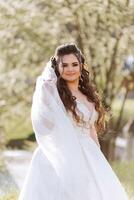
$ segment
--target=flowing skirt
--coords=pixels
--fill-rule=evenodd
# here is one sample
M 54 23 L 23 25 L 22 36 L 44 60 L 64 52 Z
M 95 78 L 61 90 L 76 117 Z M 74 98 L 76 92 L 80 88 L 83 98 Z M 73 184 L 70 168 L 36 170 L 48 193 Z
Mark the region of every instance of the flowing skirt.
M 88 196 L 84 196 L 81 192 L 81 187 L 78 188 L 79 192 L 79 200 L 128 200 L 127 194 L 126 194 L 125 190 L 110 165 L 97 145 L 93 140 L 93 139 L 88 137 L 84 135 L 79 135 L 79 142 L 81 146 L 83 154 L 87 164 L 87 168 L 89 169 L 89 173 L 91 184 L 91 188 L 86 187 L 85 189 L 90 191 Z M 45 156 L 42 151 L 38 146 L 34 153 L 27 175 L 25 179 L 24 184 L 19 197 L 19 200 L 74 200 L 78 200 L 78 196 L 76 199 L 72 187 L 71 194 L 68 194 L 64 188 L 63 188 L 59 178 L 56 172 L 53 167 L 49 161 Z M 68 169 L 70 165 L 68 162 Z

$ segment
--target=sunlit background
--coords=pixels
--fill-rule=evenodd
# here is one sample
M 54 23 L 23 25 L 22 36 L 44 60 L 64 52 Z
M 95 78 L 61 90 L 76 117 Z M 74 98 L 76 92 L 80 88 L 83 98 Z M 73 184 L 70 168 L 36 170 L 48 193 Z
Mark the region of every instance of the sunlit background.
M 56 47 L 61 44 L 68 42 L 75 42 L 85 55 L 87 65 L 92 80 L 96 85 L 105 105 L 111 108 L 107 117 L 106 130 L 104 136 L 99 138 L 102 150 L 105 156 L 110 163 L 126 190 L 131 200 L 134 199 L 134 0 L 48 0 L 0 0 L 0 200 L 16 200 L 23 183 L 31 159 L 32 153 L 36 146 L 35 137 L 32 128 L 30 114 L 31 104 L 36 78 L 42 71 L 46 63 L 54 53 Z

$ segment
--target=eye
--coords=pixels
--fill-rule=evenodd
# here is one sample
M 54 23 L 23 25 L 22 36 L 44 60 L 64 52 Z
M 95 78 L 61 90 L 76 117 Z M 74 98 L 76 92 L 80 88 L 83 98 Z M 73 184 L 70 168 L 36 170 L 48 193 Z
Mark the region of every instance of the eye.
M 73 66 L 78 66 L 78 64 L 73 64 Z
M 67 67 L 67 64 L 63 64 L 62 67 Z

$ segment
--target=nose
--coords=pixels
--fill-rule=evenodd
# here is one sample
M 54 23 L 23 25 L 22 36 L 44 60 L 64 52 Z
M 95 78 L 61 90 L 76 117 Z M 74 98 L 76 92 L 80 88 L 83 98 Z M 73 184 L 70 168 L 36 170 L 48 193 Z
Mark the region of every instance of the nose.
M 73 72 L 73 67 L 72 66 L 68 66 L 67 71 L 69 72 Z

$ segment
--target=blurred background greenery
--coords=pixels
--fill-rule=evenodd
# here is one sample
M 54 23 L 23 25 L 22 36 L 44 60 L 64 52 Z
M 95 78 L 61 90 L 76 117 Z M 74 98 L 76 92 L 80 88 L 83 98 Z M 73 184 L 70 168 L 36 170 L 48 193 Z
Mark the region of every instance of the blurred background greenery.
M 109 116 L 110 120 L 107 121 L 105 134 L 100 139 L 102 150 L 104 154 L 111 164 L 127 191 L 131 199 L 134 199 L 134 152 L 134 72 L 134 0 L 128 0 L 57 0 L 53 1 L 41 0 L 1 0 L 0 3 L 0 89 L 0 147 L 1 155 L 0 168 L 0 199 L 17 199 L 17 195 L 19 190 L 15 182 L 13 189 L 9 191 L 3 189 L 3 183 L 4 185 L 8 178 L 9 186 L 15 181 L 9 179 L 10 174 L 10 159 L 13 159 L 12 155 L 16 149 L 20 152 L 27 151 L 33 151 L 36 145 L 31 123 L 30 116 L 31 102 L 37 76 L 41 73 L 46 63 L 54 53 L 55 48 L 59 45 L 68 42 L 75 42 L 85 55 L 87 68 L 90 72 L 90 76 L 103 99 L 103 103 L 111 109 Z M 29 157 L 25 159 L 30 161 Z

